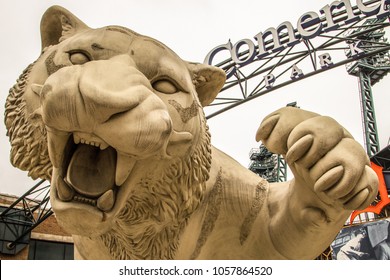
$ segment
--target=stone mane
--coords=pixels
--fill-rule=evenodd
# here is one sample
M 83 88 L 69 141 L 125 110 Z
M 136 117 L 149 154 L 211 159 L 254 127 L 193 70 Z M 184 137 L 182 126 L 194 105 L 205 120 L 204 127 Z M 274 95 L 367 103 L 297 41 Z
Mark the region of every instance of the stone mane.
M 26 117 L 26 102 L 23 96 L 26 90 L 26 86 L 28 83 L 29 75 L 35 63 L 32 63 L 25 69 L 18 79 L 16 83 L 10 90 L 6 101 L 5 110 L 5 123 L 7 131 L 7 136 L 9 136 L 11 147 L 10 157 L 12 165 L 25 171 L 28 171 L 28 175 L 35 179 L 41 178 L 50 180 L 52 172 L 52 165 L 50 161 L 48 153 L 47 142 L 41 140 L 46 138 L 46 131 L 42 123 L 35 126 L 31 123 L 39 123 L 32 120 L 40 117 L 35 114 Z
M 193 153 L 184 158 L 178 158 L 165 170 L 160 179 L 155 182 L 146 179 L 138 184 L 138 191 L 128 199 L 124 208 L 118 216 L 113 229 L 100 238 L 110 251 L 111 256 L 116 259 L 173 259 L 179 243 L 179 238 L 188 218 L 198 207 L 202 200 L 205 189 L 205 183 L 208 179 L 211 165 L 211 147 L 209 131 L 203 114 L 201 139 Z

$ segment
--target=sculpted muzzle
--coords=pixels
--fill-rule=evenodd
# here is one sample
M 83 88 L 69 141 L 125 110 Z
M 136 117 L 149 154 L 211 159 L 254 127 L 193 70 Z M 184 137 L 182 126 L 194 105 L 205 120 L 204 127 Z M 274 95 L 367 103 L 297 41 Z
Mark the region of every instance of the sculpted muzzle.
M 138 159 L 149 157 L 155 157 L 162 158 L 166 157 L 166 149 L 172 130 L 171 120 L 164 103 L 153 93 L 149 80 L 122 56 L 120 60 L 116 59 L 101 61 L 93 61 L 83 65 L 77 65 L 62 68 L 48 78 L 40 92 L 40 96 L 42 111 L 42 118 L 47 130 L 50 159 L 58 175 L 53 181 L 58 197 L 62 201 L 77 201 L 95 206 L 102 211 L 108 211 L 112 209 L 115 203 L 115 195 L 118 189 L 128 178 Z

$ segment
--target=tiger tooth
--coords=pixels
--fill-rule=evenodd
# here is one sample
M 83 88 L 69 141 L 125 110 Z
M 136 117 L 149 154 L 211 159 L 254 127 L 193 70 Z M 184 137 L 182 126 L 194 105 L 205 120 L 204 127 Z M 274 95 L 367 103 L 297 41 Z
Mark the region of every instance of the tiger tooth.
M 77 134 L 73 134 L 74 143 L 77 144 L 79 144 L 81 140 L 79 136 Z
M 117 186 L 121 186 L 123 184 L 130 174 L 136 162 L 136 160 L 132 157 L 131 156 L 120 153 L 118 153 L 117 158 L 116 171 L 115 178 L 115 182 Z
M 99 198 L 97 201 L 97 205 L 96 206 L 101 210 L 105 212 L 106 212 L 112 209 L 114 205 L 115 201 L 115 197 L 114 193 L 112 189 L 111 189 L 107 191 L 101 196 Z
M 99 143 L 99 146 L 101 150 L 103 150 L 107 148 L 108 148 L 109 145 L 105 142 L 101 143 Z
M 66 145 L 71 133 L 55 130 L 48 127 L 46 127 L 47 131 L 47 136 L 48 146 L 49 156 L 50 160 L 54 167 L 59 168 L 61 167 L 63 160 L 64 155 L 63 155 Z
M 43 85 L 35 84 L 35 83 L 31 85 L 31 88 L 33 92 L 39 96 L 41 96 L 41 91 L 43 87 Z
M 56 186 L 57 190 L 57 194 L 60 200 L 65 201 L 71 201 L 73 198 L 75 193 L 74 189 L 69 186 L 64 180 L 64 179 L 59 176 L 57 178 L 57 182 Z

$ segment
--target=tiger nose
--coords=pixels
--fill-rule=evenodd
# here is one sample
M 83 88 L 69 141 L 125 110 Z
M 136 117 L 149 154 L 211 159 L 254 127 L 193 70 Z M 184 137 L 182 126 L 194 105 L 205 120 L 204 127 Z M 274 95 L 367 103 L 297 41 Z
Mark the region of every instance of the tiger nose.
M 126 60 L 116 58 L 109 60 L 92 61 L 82 65 L 67 67 L 62 68 L 48 78 L 42 90 L 41 101 L 43 109 L 43 115 L 45 124 L 55 128 L 67 131 L 73 131 L 76 129 L 81 129 L 88 130 L 98 124 L 106 122 L 111 118 L 119 114 L 130 111 L 143 102 L 146 98 L 152 94 L 152 89 L 149 80 L 138 70 Z
M 79 90 L 83 102 L 84 102 L 86 113 L 94 118 L 96 122 L 101 123 L 105 122 L 113 116 L 125 112 L 132 110 L 142 102 L 150 92 L 151 87 L 148 79 L 135 68 L 123 63 L 119 63 L 115 61 L 93 61 L 87 66 L 89 71 L 85 71 L 80 78 Z

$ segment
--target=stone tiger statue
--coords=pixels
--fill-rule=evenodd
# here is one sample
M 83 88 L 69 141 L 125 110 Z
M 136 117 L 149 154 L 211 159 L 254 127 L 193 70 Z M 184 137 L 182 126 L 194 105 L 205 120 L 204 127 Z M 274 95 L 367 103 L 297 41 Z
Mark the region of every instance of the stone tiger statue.
M 376 195 L 378 182 L 364 150 L 341 125 L 331 118 L 292 107 L 283 108 L 265 117 L 256 134 L 256 139 L 263 142 L 270 151 L 284 155 L 294 175 L 294 179 L 288 182 L 271 184 L 245 168 L 227 155 L 212 146 L 203 108 L 212 102 L 224 84 L 226 74 L 216 67 L 184 61 L 161 42 L 120 26 L 108 26 L 93 30 L 64 8 L 54 5 L 43 15 L 41 23 L 42 52 L 38 59 L 26 69 L 10 92 L 6 102 L 5 121 L 11 144 L 11 161 L 14 166 L 27 171 L 31 177 L 51 180 L 51 203 L 59 224 L 73 236 L 75 247 L 75 257 L 79 259 L 312 259 L 319 255 L 333 240 L 352 210 L 366 208 Z

